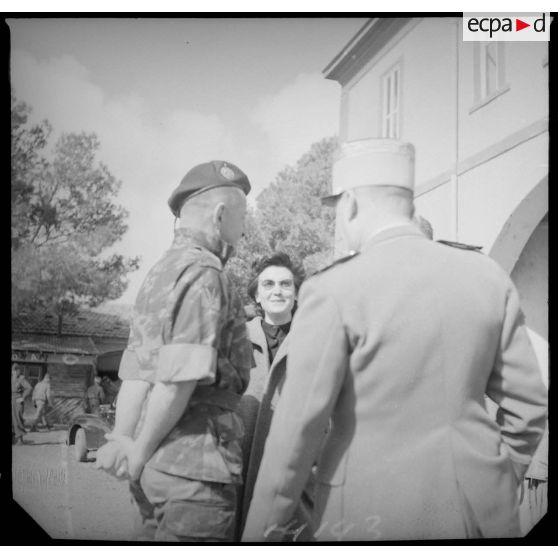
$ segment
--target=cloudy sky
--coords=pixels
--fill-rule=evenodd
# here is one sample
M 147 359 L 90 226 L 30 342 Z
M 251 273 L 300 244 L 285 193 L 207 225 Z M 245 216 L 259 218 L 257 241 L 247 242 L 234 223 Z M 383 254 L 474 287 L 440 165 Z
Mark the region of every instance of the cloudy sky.
M 145 273 L 172 241 L 173 219 L 166 205 L 168 196 L 191 166 L 212 159 L 229 160 L 245 171 L 253 183 L 253 198 L 270 183 L 283 166 L 294 163 L 315 141 L 338 132 L 340 85 L 323 78 L 321 71 L 367 20 L 345 16 L 341 18 L 165 19 L 8 19 L 11 35 L 11 79 L 15 96 L 33 106 L 33 120 L 49 119 L 56 135 L 62 132 L 97 132 L 101 142 L 100 158 L 123 184 L 119 200 L 129 211 L 129 231 L 117 248 L 122 254 L 142 256 L 142 268 L 129 276 L 130 286 L 120 302 L 132 303 Z

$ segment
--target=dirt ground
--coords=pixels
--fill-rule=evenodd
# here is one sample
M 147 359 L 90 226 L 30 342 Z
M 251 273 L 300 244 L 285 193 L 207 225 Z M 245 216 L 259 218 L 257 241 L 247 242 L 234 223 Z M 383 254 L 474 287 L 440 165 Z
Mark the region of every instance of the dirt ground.
M 130 541 L 134 514 L 127 482 L 119 481 L 94 467 L 94 452 L 86 463 L 77 463 L 73 457 L 72 448 L 65 445 L 66 431 L 59 431 L 29 433 L 25 435 L 26 445 L 12 446 L 13 453 L 12 468 L 12 482 L 14 499 L 52 539 L 64 539 L 94 541 Z M 523 510 L 524 520 L 528 511 Z M 541 524 L 539 531 L 544 530 Z
M 94 454 L 90 454 L 90 461 L 83 463 L 76 462 L 71 451 L 65 444 L 66 431 L 56 431 L 25 434 L 26 445 L 13 446 L 12 473 L 12 482 L 14 499 L 48 535 L 55 539 L 130 541 L 133 516 L 133 510 L 126 482 L 117 480 L 94 467 Z

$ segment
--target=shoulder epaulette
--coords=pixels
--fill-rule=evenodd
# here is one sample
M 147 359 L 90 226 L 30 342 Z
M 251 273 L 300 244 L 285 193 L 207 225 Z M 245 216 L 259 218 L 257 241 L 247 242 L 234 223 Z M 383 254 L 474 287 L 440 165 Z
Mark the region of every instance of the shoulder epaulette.
M 208 251 L 203 257 L 198 260 L 200 266 L 205 267 L 210 267 L 216 269 L 220 271 L 223 270 L 223 265 L 219 257 L 214 254 Z
M 482 247 L 480 246 L 469 245 L 467 244 L 451 241 L 443 240 L 437 240 L 437 242 L 448 246 L 457 248 L 465 250 L 475 251 L 481 253 Z
M 325 267 L 319 270 L 312 274 L 312 276 L 315 276 L 320 274 L 332 268 L 353 258 L 359 254 L 359 252 L 353 252 L 336 260 L 332 263 Z

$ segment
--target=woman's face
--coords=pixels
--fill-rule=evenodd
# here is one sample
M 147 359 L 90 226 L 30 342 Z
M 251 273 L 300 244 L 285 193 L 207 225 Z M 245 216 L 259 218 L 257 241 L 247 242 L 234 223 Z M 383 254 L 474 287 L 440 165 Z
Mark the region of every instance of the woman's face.
M 281 317 L 290 319 L 295 300 L 295 293 L 294 278 L 292 272 L 287 268 L 279 266 L 269 266 L 262 271 L 258 278 L 258 285 L 256 295 L 256 300 L 261 306 L 264 311 L 266 316 Z

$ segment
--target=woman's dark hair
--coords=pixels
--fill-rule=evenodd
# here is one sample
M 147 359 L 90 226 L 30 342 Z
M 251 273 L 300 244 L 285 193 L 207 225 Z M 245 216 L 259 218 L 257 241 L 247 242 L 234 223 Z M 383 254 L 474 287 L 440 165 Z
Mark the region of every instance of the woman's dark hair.
M 289 269 L 293 275 L 295 291 L 296 294 L 305 278 L 305 273 L 303 267 L 299 264 L 292 261 L 288 254 L 281 252 L 276 252 L 271 255 L 262 257 L 255 260 L 252 264 L 252 273 L 250 281 L 248 285 L 247 292 L 251 299 L 255 301 L 258 284 L 258 277 L 265 269 L 271 266 L 283 267 Z

